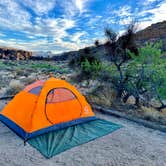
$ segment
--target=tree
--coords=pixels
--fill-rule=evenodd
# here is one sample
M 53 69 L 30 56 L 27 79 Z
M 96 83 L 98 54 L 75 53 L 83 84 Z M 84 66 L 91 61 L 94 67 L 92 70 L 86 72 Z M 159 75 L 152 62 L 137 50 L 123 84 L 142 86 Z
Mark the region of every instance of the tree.
M 94 44 L 95 44 L 96 47 L 100 47 L 98 46 L 100 45 L 99 40 L 96 40 Z
M 116 73 L 119 75 L 112 75 L 111 81 L 117 91 L 117 98 L 122 98 L 123 95 L 126 90 L 126 89 L 125 85 L 128 80 L 128 76 L 124 70 L 124 65 L 128 62 L 129 58 L 127 49 L 128 50 L 129 50 L 136 55 L 138 55 L 138 51 L 136 46 L 134 42 L 134 25 L 130 25 L 124 34 L 118 38 L 116 33 L 115 32 L 108 28 L 105 29 L 105 34 L 107 38 L 107 43 L 106 41 L 105 47 L 108 53 L 110 61 L 112 62 L 112 67 Z

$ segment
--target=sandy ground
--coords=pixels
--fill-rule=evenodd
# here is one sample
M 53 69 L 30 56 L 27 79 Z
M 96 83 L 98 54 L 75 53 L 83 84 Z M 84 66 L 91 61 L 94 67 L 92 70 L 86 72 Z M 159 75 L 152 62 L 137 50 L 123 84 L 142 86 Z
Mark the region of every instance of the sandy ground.
M 97 113 L 98 117 L 106 119 L 112 122 L 120 124 L 124 126 L 124 127 L 106 136 L 99 138 L 94 141 L 87 143 L 64 152 L 50 159 L 45 159 L 37 150 L 33 148 L 28 144 L 24 147 L 23 141 L 15 134 L 9 129 L 0 122 L 0 166 L 65 166 L 128 166 L 166 166 L 166 134 L 152 129 L 146 128 L 137 124 L 124 119 L 117 118 L 110 116 Z M 0 111 L 4 105 L 4 102 L 0 101 Z

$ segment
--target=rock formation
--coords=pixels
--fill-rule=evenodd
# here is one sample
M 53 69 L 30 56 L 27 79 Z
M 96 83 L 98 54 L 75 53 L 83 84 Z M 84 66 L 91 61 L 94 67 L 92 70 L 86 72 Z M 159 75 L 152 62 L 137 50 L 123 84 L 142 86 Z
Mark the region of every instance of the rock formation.
M 4 47 L 0 47 L 0 59 L 3 59 L 1 58 L 5 59 L 20 60 L 24 60 L 28 59 L 32 56 L 32 52 L 29 51 L 19 50 L 12 48 Z
M 156 42 L 161 40 L 163 43 L 163 50 L 166 51 L 166 21 L 162 21 L 164 22 L 158 22 L 160 23 L 153 24 L 145 29 L 140 31 L 136 33 L 136 40 L 139 45 L 141 45 L 147 42 Z

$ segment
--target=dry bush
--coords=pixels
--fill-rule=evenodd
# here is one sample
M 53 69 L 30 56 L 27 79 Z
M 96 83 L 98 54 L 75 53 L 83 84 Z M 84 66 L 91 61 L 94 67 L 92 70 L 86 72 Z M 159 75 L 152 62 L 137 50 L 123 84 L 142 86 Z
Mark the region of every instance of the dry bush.
M 91 93 L 87 95 L 87 98 L 90 103 L 93 103 L 104 106 L 112 106 L 113 101 L 115 100 L 116 94 L 115 90 L 112 89 L 112 88 L 105 86 L 100 86 L 97 88 Z
M 26 71 L 20 68 L 16 68 L 15 71 L 16 75 L 19 76 L 27 76 L 28 74 Z
M 11 80 L 10 84 L 9 82 L 9 87 L 6 91 L 5 95 L 8 96 L 12 96 L 16 94 L 21 91 L 24 87 L 24 85 L 18 80 Z
M 159 122 L 162 124 L 166 125 L 166 113 L 164 112 L 160 112 L 155 109 L 151 107 L 146 107 L 142 106 L 140 111 L 142 118 L 143 118 L 147 120 Z

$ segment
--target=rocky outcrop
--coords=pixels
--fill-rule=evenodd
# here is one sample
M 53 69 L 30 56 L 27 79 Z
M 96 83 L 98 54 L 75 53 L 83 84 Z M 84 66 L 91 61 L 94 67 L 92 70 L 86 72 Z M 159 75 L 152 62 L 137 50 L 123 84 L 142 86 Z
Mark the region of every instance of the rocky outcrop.
M 166 51 L 166 21 L 162 21 L 164 22 L 158 22 L 160 23 L 153 24 L 145 29 L 140 31 L 136 33 L 136 38 L 135 38 L 138 44 L 141 45 L 142 45 L 147 42 L 156 42 L 161 40 L 163 43 L 163 50 Z
M 23 60 L 30 59 L 31 55 L 32 57 L 32 52 L 23 50 L 19 50 L 12 48 L 4 47 L 0 47 L 0 59 L 4 59 L 19 60 Z

